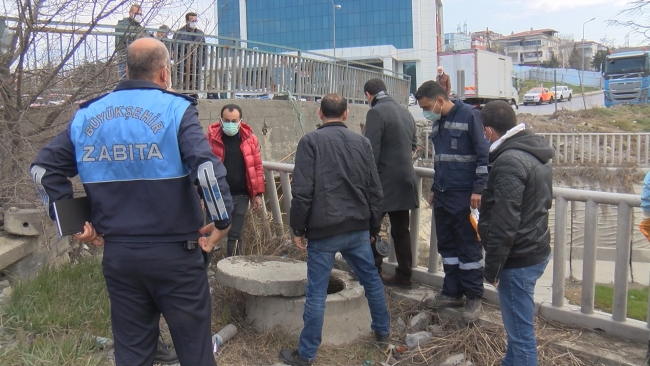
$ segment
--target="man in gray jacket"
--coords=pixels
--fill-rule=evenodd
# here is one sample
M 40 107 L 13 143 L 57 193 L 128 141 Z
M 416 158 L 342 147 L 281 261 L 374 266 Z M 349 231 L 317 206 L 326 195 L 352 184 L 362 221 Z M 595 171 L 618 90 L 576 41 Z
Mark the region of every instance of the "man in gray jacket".
M 411 242 L 409 226 L 409 210 L 417 208 L 419 204 L 417 195 L 415 171 L 413 167 L 412 154 L 416 147 L 415 122 L 410 112 L 387 94 L 387 89 L 383 81 L 379 79 L 370 79 L 364 86 L 364 93 L 371 107 L 366 116 L 365 135 L 371 143 L 384 195 L 383 213 L 389 216 L 396 257 L 398 265 L 394 276 L 381 276 L 383 283 L 388 286 L 397 286 L 405 288 L 412 288 L 411 274 L 412 260 Z M 383 259 L 373 247 L 376 267 L 381 275 Z

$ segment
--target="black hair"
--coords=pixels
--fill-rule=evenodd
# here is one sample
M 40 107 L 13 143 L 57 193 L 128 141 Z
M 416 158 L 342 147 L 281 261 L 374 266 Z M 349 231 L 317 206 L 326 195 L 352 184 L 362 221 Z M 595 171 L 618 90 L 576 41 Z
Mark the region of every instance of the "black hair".
M 430 80 L 425 82 L 419 87 L 414 95 L 416 100 L 420 100 L 421 98 L 436 99 L 441 97 L 445 100 L 449 100 L 448 94 L 444 88 L 438 83 L 434 81 Z
M 347 109 L 347 100 L 340 95 L 335 93 L 331 93 L 333 94 L 328 94 L 323 97 L 320 104 L 321 104 L 320 108 L 323 115 L 323 117 L 330 119 L 342 117 Z
M 242 119 L 243 117 L 243 113 L 241 107 L 236 104 L 227 104 L 221 109 L 220 116 L 223 117 L 223 112 L 226 110 L 230 111 L 228 112 L 232 112 L 235 110 L 237 110 L 238 111 L 240 115 L 239 118 Z
M 500 100 L 492 101 L 486 104 L 482 109 L 480 114 L 482 121 L 484 127 L 491 127 L 498 135 L 504 135 L 509 130 L 517 125 L 517 117 L 512 107 L 507 102 Z
M 188 12 L 187 14 L 186 12 L 185 19 L 187 21 L 189 21 L 189 17 L 194 16 L 194 17 L 198 17 L 197 13 L 193 12 Z
M 376 78 L 375 78 L 368 80 L 364 85 L 364 93 L 366 92 L 373 96 L 378 94 L 378 93 L 382 91 L 386 92 L 387 90 L 385 83 L 380 79 Z

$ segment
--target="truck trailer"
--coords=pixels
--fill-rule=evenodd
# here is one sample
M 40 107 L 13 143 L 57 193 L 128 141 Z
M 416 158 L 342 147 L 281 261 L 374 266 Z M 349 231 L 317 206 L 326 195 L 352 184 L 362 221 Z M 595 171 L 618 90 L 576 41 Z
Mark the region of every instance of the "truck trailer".
M 466 103 L 474 105 L 482 105 L 494 100 L 502 100 L 518 108 L 518 93 L 516 87 L 516 80 L 513 73 L 513 63 L 511 57 L 482 50 L 470 49 L 466 50 L 443 52 L 438 55 L 438 63 L 450 77 L 451 87 L 450 98 L 454 100 L 462 100 Z

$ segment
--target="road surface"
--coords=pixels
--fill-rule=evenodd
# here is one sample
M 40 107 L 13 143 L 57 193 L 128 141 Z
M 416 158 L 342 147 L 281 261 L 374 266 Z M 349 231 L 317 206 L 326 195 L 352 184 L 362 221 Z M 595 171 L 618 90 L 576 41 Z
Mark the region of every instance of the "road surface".
M 555 104 L 548 104 L 546 103 L 542 105 L 530 105 L 526 106 L 520 105 L 516 112 L 519 113 L 529 113 L 535 115 L 551 115 L 555 110 Z M 557 104 L 558 110 L 564 109 L 573 110 L 579 110 L 584 108 L 582 96 L 575 95 L 570 102 L 566 101 Z M 585 97 L 587 108 L 598 107 L 603 107 L 604 103 L 602 91 L 592 95 L 586 95 Z M 424 119 L 421 108 L 417 104 L 407 107 L 417 121 L 419 119 Z

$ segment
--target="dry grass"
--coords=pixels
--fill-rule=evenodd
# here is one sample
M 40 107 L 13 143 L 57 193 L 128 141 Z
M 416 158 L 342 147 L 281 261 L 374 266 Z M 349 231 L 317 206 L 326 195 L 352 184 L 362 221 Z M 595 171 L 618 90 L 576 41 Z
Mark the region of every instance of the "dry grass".
M 442 336 L 437 336 L 428 344 L 400 354 L 394 349 L 385 353 L 374 344 L 368 323 L 368 337 L 356 343 L 337 347 L 325 346 L 319 347 L 317 365 L 437 365 L 450 355 L 462 353 L 477 366 L 500 365 L 506 349 L 506 335 L 500 323 L 500 318 L 495 320 L 495 325 L 482 323 L 474 326 L 465 326 L 431 311 L 434 324 L 440 325 L 445 332 Z M 259 333 L 245 321 L 245 297 L 241 292 L 215 284 L 213 288 L 213 331 L 217 331 L 230 322 L 239 328 L 237 336 L 224 345 L 217 357 L 218 364 L 223 366 L 236 365 L 260 365 L 277 363 L 279 350 L 286 347 L 295 348 L 299 337 L 278 331 L 264 334 Z M 254 255 L 279 255 L 304 260 L 307 255 L 303 252 L 298 250 L 291 244 L 289 236 L 275 237 L 271 234 L 273 227 L 265 227 L 260 215 L 249 215 L 245 226 L 244 239 L 247 244 L 244 249 L 245 254 Z M 542 319 L 536 319 L 536 332 L 538 339 L 539 364 L 543 366 L 578 366 L 591 364 L 553 346 L 552 343 L 559 340 L 572 341 L 581 335 Z M 393 326 L 401 316 L 407 323 L 411 316 L 423 311 L 427 311 L 423 305 L 396 300 L 387 292 L 387 300 L 392 319 Z M 398 334 L 393 328 L 393 344 L 404 345 L 405 334 Z M 486 304 L 487 314 L 498 314 L 497 308 Z M 221 250 L 213 259 L 213 264 L 224 256 Z

